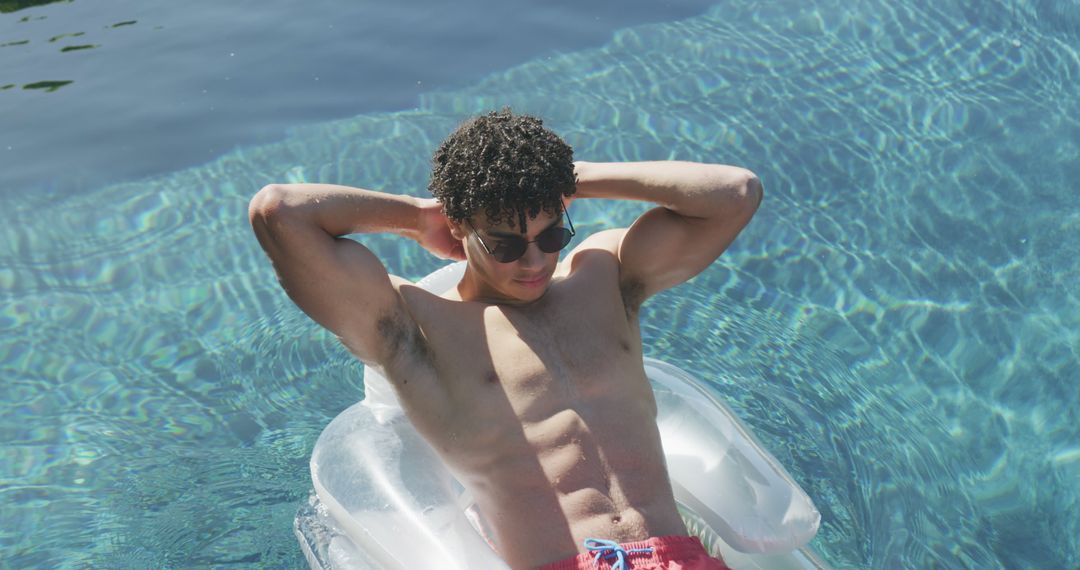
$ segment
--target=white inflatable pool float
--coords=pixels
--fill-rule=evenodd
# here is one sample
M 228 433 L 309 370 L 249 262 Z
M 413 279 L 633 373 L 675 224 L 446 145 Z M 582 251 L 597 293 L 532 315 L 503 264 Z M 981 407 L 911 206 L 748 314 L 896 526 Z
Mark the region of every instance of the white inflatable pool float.
M 412 570 L 432 568 L 479 570 L 508 568 L 487 542 L 486 523 L 469 496 L 407 420 L 388 381 L 370 368 L 365 369 L 365 399 L 345 410 L 325 428 L 314 448 L 310 462 L 314 493 L 297 514 L 294 530 L 313 570 L 348 569 Z M 826 567 L 805 544 L 816 534 L 821 517 L 810 499 L 726 405 L 685 371 L 648 357 L 643 364 L 656 394 L 659 426 L 675 497 L 690 531 L 700 537 L 713 555 L 721 555 L 731 568 L 772 570 Z M 436 271 L 418 284 L 426 289 L 440 293 L 456 285 L 464 271 L 464 261 Z

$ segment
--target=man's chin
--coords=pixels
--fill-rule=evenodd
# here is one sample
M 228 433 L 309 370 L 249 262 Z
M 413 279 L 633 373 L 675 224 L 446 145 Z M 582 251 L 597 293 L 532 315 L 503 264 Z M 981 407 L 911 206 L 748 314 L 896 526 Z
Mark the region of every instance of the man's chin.
M 515 300 L 521 303 L 529 303 L 537 300 L 544 296 L 548 289 L 551 282 L 550 277 L 546 277 L 535 281 L 528 281 L 512 280 L 512 294 Z

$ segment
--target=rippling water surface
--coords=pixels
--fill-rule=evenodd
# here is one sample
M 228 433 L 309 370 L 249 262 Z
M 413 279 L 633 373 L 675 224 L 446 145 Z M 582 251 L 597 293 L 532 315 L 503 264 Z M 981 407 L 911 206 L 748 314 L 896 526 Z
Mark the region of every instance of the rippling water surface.
M 0 422 L 4 459 L 0 466 L 3 563 L 14 567 L 301 566 L 290 520 L 309 489 L 306 460 L 320 429 L 361 394 L 360 366 L 284 297 L 245 222 L 247 199 L 270 181 L 323 181 L 415 194 L 424 190 L 432 147 L 467 114 L 505 105 L 541 115 L 587 160 L 688 159 L 744 164 L 762 175 L 767 199 L 752 223 L 722 260 L 696 279 L 651 301 L 641 315 L 648 353 L 710 379 L 818 503 L 824 524 L 814 545 L 835 568 L 1072 568 L 1080 564 L 1080 396 L 1074 386 L 1080 375 L 1080 97 L 1080 10 L 1075 2 L 986 1 L 973 11 L 964 3 L 725 2 L 694 18 L 621 30 L 603 47 L 536 59 L 460 87 L 424 93 L 415 110 L 373 113 L 297 129 L 282 142 L 237 150 L 203 166 L 49 201 L 5 193 L 0 208 Z M 386 237 L 364 237 L 393 271 L 415 279 L 441 264 L 410 244 Z M 578 201 L 574 207 L 580 234 L 633 220 L 641 206 Z

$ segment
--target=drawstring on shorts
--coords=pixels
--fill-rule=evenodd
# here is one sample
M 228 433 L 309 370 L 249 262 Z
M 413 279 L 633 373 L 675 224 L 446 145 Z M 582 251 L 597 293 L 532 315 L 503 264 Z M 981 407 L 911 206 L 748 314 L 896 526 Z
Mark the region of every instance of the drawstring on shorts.
M 627 556 L 631 554 L 644 553 L 650 554 L 654 550 L 652 547 L 638 548 L 627 550 L 614 541 L 610 540 L 589 538 L 584 540 L 584 546 L 591 552 L 595 552 L 594 564 L 598 569 L 601 558 L 608 561 L 611 566 L 611 570 L 630 570 L 626 563 Z

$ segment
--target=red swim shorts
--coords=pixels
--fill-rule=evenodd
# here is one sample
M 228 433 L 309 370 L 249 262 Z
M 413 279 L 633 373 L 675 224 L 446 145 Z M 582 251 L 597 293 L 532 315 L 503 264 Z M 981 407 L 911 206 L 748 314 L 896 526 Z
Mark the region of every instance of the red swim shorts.
M 592 552 L 581 553 L 577 556 L 542 566 L 540 570 L 607 570 L 619 567 L 619 558 L 623 560 L 625 570 L 730 570 L 723 561 L 709 556 L 703 546 L 699 538 L 686 536 L 665 536 L 650 538 L 646 540 L 620 544 L 590 539 L 586 543 Z M 621 557 L 617 551 L 622 550 Z

